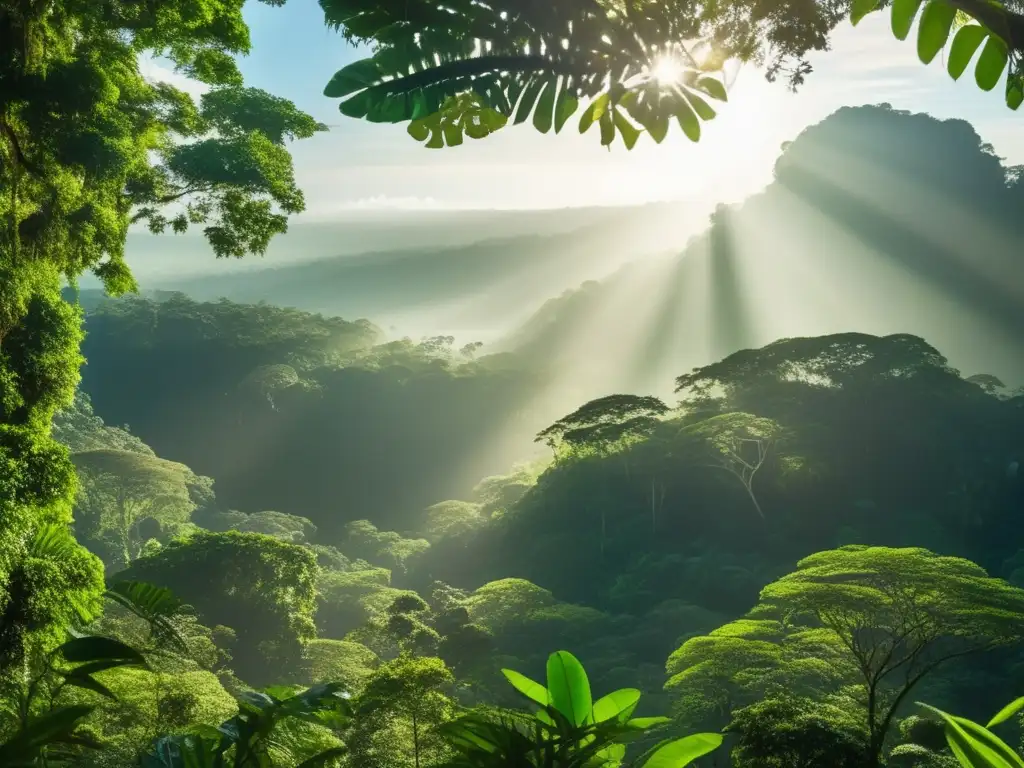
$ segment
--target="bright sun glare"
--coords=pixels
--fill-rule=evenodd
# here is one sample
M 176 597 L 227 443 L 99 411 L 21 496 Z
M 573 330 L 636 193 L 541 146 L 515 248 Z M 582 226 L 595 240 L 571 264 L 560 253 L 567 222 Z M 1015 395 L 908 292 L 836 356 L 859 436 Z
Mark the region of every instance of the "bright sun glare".
M 671 55 L 662 55 L 654 61 L 650 71 L 652 76 L 657 80 L 659 84 L 666 86 L 678 83 L 681 79 L 684 71 L 683 63 L 679 58 Z

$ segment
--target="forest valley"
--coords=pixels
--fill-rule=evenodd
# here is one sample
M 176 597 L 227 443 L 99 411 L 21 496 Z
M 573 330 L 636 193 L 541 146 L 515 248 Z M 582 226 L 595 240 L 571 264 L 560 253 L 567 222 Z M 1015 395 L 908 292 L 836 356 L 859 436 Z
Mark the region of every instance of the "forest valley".
M 199 228 L 217 258 L 260 255 L 306 206 L 288 147 L 330 129 L 286 99 L 245 85 L 237 60 L 252 44 L 241 0 L 0 0 L 0 768 L 683 768 L 689 764 L 762 768 L 1023 768 L 1024 658 L 1024 392 L 1000 370 L 956 371 L 954 346 L 923 333 L 837 333 L 745 341 L 753 324 L 723 292 L 710 298 L 731 329 L 697 367 L 672 364 L 661 398 L 595 374 L 567 412 L 543 412 L 562 320 L 602 300 L 593 285 L 552 300 L 513 346 L 496 352 L 447 337 L 387 340 L 375 325 L 263 304 L 199 303 L 177 292 L 141 296 L 125 252 L 129 229 L 171 234 Z M 694 142 L 728 96 L 715 62 L 755 61 L 796 89 L 837 25 L 887 7 L 897 38 L 906 39 L 920 10 L 917 55 L 927 64 L 953 39 L 947 69 L 959 78 L 980 49 L 973 78 L 984 91 L 1003 81 L 1007 106 L 1024 104 L 1024 17 L 991 2 L 723 3 L 319 0 L 327 27 L 372 54 L 322 78 L 346 117 L 407 125 L 413 139 L 439 149 L 523 123 L 556 134 L 578 112 L 581 133 L 597 124 L 602 145 L 664 140 L 672 123 Z M 882 107 L 841 110 L 783 150 L 771 186 L 739 208 L 721 207 L 669 276 L 659 314 L 669 332 L 640 340 L 671 351 L 687 339 L 679 291 L 705 272 L 735 284 L 742 221 L 760 238 L 751 256 L 774 271 L 791 235 L 838 286 L 857 282 L 871 299 L 882 290 L 858 258 L 869 249 L 988 329 L 967 343 L 1014 367 L 1020 350 L 1024 171 L 1006 166 L 964 120 L 939 121 Z M 715 44 L 666 89 L 652 73 L 647 51 L 672 52 L 695 37 Z M 541 457 L 493 473 L 482 459 L 498 435 L 514 431 Z M 139 57 L 164 58 L 175 73 L 208 86 L 200 97 L 142 74 Z M 763 223 L 798 202 L 815 207 L 815 216 L 765 237 Z M 898 295 L 888 318 L 913 323 L 920 307 Z M 840 250 L 824 225 L 830 220 L 863 250 Z M 937 335 L 960 319 L 931 305 Z M 106 295 L 78 291 L 90 273 Z
M 478 481 L 464 497 L 435 503 L 444 471 L 478 449 L 489 425 L 515 414 L 545 380 L 529 356 L 452 347 L 450 339 L 384 341 L 375 327 L 271 306 L 197 302 L 174 293 L 153 298 L 87 299 L 84 387 L 54 421 L 54 436 L 69 449 L 79 479 L 73 534 L 104 563 L 106 596 L 76 606 L 72 640 L 26 658 L 26 673 L 9 676 L 9 750 L 59 736 L 46 752 L 82 766 L 481 766 L 606 764 L 780 766 L 956 766 L 941 718 L 1005 746 L 1022 738 L 1016 706 L 1000 715 L 997 735 L 980 725 L 1017 696 L 1024 662 L 1024 544 L 1018 523 L 1024 504 L 1024 394 L 985 374 L 964 378 L 920 337 L 850 334 L 790 339 L 739 352 L 677 378 L 678 402 L 622 393 L 596 399 L 559 418 L 536 436 L 551 456 Z M 33 547 L 64 547 L 58 532 L 45 528 Z M 271 499 L 276 510 L 240 512 L 261 499 Z M 133 428 L 110 427 L 93 408 Z

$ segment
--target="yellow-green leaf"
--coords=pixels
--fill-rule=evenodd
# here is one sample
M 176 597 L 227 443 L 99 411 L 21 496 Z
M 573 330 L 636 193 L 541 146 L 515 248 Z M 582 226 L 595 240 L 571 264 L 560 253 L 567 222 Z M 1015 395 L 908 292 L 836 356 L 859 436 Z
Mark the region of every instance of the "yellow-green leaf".
M 1024 709 L 1024 697 L 1021 697 L 1004 706 L 988 723 L 986 727 L 991 728 L 1007 720 L 1022 709 Z
M 851 7 L 851 22 L 854 27 L 867 15 L 876 9 L 880 4 L 880 0 L 853 0 Z
M 891 15 L 891 26 L 894 36 L 901 40 L 905 40 L 908 36 L 914 20 L 920 7 L 922 0 L 893 0 Z
M 990 34 L 978 59 L 975 69 L 975 77 L 977 85 L 983 90 L 990 91 L 996 86 L 1008 62 L 1008 53 L 1004 43 L 997 37 Z
M 566 718 L 576 726 L 584 724 L 590 717 L 593 706 L 589 682 L 585 670 L 576 657 L 566 651 L 558 651 L 549 657 L 546 668 L 547 676 L 547 687 L 552 706 Z M 610 125 L 612 118 L 607 113 L 602 118 L 602 135 L 604 139 L 604 124 L 606 120 Z
M 613 115 L 614 123 L 628 150 L 633 149 L 640 135 L 640 131 L 633 125 L 625 114 L 619 110 L 614 110 Z
M 688 91 L 684 94 L 696 113 L 702 120 L 709 121 L 715 118 L 716 114 L 715 110 L 702 98 L 691 91 Z
M 988 31 L 983 27 L 977 24 L 971 24 L 960 28 L 954 37 L 950 50 L 947 65 L 948 74 L 956 81 L 965 71 L 980 45 L 988 35 Z
M 560 132 L 568 120 L 576 111 L 579 105 L 578 99 L 574 96 L 567 79 L 562 79 L 554 110 L 554 126 L 556 134 Z
M 1017 75 L 1008 77 L 1006 91 L 1006 103 L 1009 108 L 1016 111 L 1024 102 L 1024 79 L 1020 76 Z
M 581 117 L 579 127 L 580 133 L 584 133 L 592 126 L 594 122 L 602 117 L 608 106 L 610 98 L 608 93 L 603 93 L 595 98 L 584 111 Z
M 627 718 L 631 715 L 641 696 L 641 692 L 637 689 L 628 688 L 615 691 L 604 696 L 593 704 L 593 722 L 599 723 L 621 716 Z
M 720 734 L 706 733 L 699 733 L 666 743 L 659 747 L 644 764 L 643 768 L 683 768 L 698 758 L 716 749 L 721 745 L 723 738 Z
M 956 9 L 945 0 L 929 0 L 922 13 L 919 25 L 917 47 L 919 59 L 926 65 L 930 63 L 947 42 L 952 26 Z

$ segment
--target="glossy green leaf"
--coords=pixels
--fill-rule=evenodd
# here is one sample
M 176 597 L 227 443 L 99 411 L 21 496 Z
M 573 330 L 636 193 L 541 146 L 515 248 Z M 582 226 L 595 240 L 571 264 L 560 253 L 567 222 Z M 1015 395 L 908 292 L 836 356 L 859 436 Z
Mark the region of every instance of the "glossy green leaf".
M 1005 44 L 997 37 L 990 35 L 986 41 L 975 67 L 975 77 L 977 85 L 983 90 L 988 91 L 992 90 L 998 83 L 1008 62 L 1008 54 Z
M 991 728 L 1004 722 L 1024 708 L 1024 697 L 1021 697 L 1004 706 L 988 723 L 986 727 Z
M 964 73 L 981 44 L 988 35 L 987 29 L 977 24 L 969 24 L 959 29 L 953 39 L 947 62 L 947 71 L 955 81 Z
M 587 107 L 581 116 L 579 127 L 580 133 L 585 133 L 594 123 L 602 117 L 608 107 L 610 100 L 610 94 L 604 93 L 594 99 Z
M 710 77 L 701 77 L 696 80 L 695 87 L 715 99 L 723 102 L 728 101 L 728 95 L 724 84 L 716 78 Z
M 629 718 L 636 707 L 641 695 L 640 689 L 626 688 L 607 694 L 596 701 L 593 706 L 593 722 L 598 723 L 622 716 L 622 720 Z
M 654 751 L 650 757 L 644 764 L 643 768 L 682 768 L 700 757 L 709 753 L 716 749 L 722 744 L 723 738 L 720 734 L 706 733 L 692 735 L 666 743 Z
M 1008 768 L 1024 768 L 1024 760 L 998 736 L 983 726 L 965 718 L 953 716 L 955 723 L 974 740 L 975 748 L 987 755 L 990 753 L 996 755 L 998 760 L 1003 761 Z
M 502 669 L 501 672 L 510 683 L 523 695 L 544 707 L 549 706 L 551 702 L 547 688 L 516 671 L 509 669 Z
M 853 0 L 851 7 L 851 23 L 855 27 L 864 17 L 878 8 L 880 4 L 880 0 Z
M 553 125 L 553 115 L 558 84 L 557 79 L 548 79 L 543 85 L 533 115 L 533 124 L 536 130 L 545 134 L 549 132 Z
M 576 657 L 566 651 L 558 651 L 550 656 L 547 662 L 547 686 L 552 706 L 573 724 L 578 726 L 584 724 L 590 717 L 593 707 L 589 681 L 583 667 Z M 602 117 L 602 144 L 610 144 L 611 140 L 605 142 L 604 125 L 606 118 Z M 612 119 L 606 112 L 607 121 L 610 125 Z
M 909 34 L 916 16 L 920 7 L 922 0 L 893 0 L 891 14 L 891 26 L 894 36 L 900 40 L 905 40 Z
M 925 64 L 929 64 L 945 45 L 949 37 L 956 12 L 956 9 L 945 0 L 929 0 L 922 13 L 919 25 L 917 47 L 919 59 Z

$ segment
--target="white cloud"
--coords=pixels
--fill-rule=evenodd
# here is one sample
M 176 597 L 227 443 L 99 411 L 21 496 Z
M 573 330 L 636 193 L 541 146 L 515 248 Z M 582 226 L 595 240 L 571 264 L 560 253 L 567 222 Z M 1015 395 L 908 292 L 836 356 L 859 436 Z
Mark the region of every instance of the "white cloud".
M 139 56 L 139 70 L 143 77 L 150 81 L 167 83 L 197 98 L 211 88 L 207 85 L 174 71 L 170 63 L 160 61 L 147 54 Z

